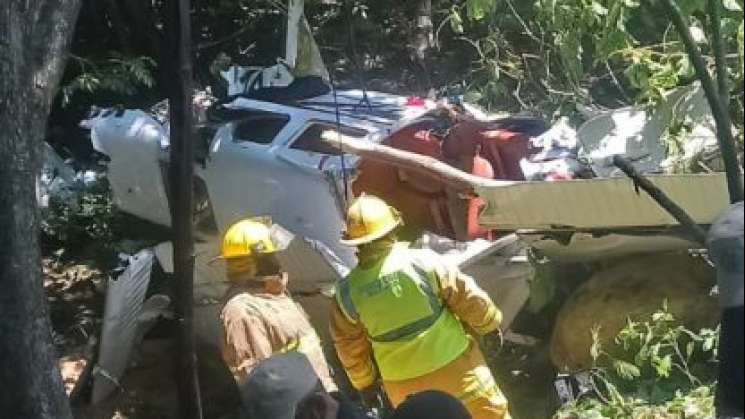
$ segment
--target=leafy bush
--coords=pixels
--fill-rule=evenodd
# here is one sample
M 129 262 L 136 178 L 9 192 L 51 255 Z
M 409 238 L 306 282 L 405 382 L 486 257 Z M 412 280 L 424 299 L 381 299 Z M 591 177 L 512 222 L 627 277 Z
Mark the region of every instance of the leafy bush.
M 612 106 L 642 102 L 656 102 L 669 90 L 694 80 L 695 72 L 675 30 L 658 0 L 535 0 L 531 2 L 519 2 L 512 0 L 468 0 L 466 10 L 470 20 L 463 27 L 460 7 L 454 7 L 454 30 L 459 31 L 478 53 L 468 90 L 486 106 L 494 107 L 517 102 L 521 107 L 560 106 L 564 104 L 597 104 Z M 742 83 L 743 37 L 743 6 L 741 0 L 722 0 L 725 11 L 722 23 L 723 37 L 730 52 L 729 73 L 736 90 L 734 97 L 742 108 Z M 691 23 L 692 32 L 706 54 L 711 54 L 707 41 L 707 27 L 706 0 L 680 0 L 679 4 Z
M 593 330 L 594 342 L 591 353 L 596 365 L 593 373 L 601 399 L 586 398 L 563 407 L 556 415 L 556 419 L 624 418 L 714 418 L 713 396 L 715 387 L 716 360 L 719 343 L 717 330 L 704 329 L 698 332 L 690 331 L 678 323 L 666 305 L 648 321 L 640 322 L 629 320 L 627 326 L 617 335 L 616 342 L 619 349 L 613 353 L 606 352 L 597 338 L 599 329 Z
M 114 53 L 108 58 L 98 61 L 74 56 L 72 62 L 76 63 L 79 73 L 61 88 L 62 106 L 68 106 L 76 95 L 87 94 L 85 95 L 99 96 L 108 95 L 116 98 L 136 95 L 143 91 L 153 88 L 155 84 L 154 72 L 157 65 L 151 57 L 127 57 Z
M 105 246 L 112 243 L 117 236 L 116 230 L 118 215 L 113 203 L 112 195 L 107 182 L 102 181 L 78 193 L 67 195 L 62 198 L 53 195 L 50 200 L 49 207 L 43 215 L 42 230 L 48 238 L 61 244 L 67 244 L 72 248 L 78 247 L 85 243 L 98 242 Z

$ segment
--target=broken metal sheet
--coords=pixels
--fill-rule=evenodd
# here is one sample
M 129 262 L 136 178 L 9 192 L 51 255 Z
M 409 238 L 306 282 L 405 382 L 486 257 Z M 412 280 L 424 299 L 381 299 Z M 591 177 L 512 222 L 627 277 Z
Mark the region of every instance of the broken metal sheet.
M 110 113 L 97 117 L 90 122 L 92 142 L 94 149 L 108 156 L 110 160 L 107 166 L 107 176 L 113 193 L 115 205 L 125 212 L 164 226 L 170 226 L 171 217 L 161 161 L 168 144 L 168 136 L 163 126 L 144 111 L 128 111 L 119 114 Z
M 521 240 L 538 251 L 543 256 L 560 263 L 582 263 L 613 259 L 636 254 L 643 254 L 678 251 L 682 251 L 701 246 L 687 239 L 660 231 L 658 234 L 638 235 L 607 234 L 598 236 L 587 233 L 574 233 L 567 243 L 563 243 L 555 237 L 539 233 L 519 233 Z
M 479 219 L 480 225 L 505 231 L 513 231 L 525 229 L 544 230 L 566 230 L 617 229 L 647 227 L 678 226 L 678 222 L 645 193 L 638 193 L 632 180 L 625 178 L 578 180 L 555 182 L 519 182 L 509 185 L 476 188 L 478 195 L 484 198 L 487 204 Z M 699 224 L 709 224 L 726 209 L 729 201 L 724 173 L 704 175 L 651 175 L 647 178 L 677 203 Z
M 600 177 L 609 177 L 623 174 L 613 165 L 612 159 L 614 155 L 624 155 L 641 173 L 658 173 L 664 171 L 668 173 L 681 166 L 681 160 L 690 161 L 698 154 L 717 145 L 714 118 L 703 91 L 699 84 L 678 89 L 665 97 L 663 102 L 652 112 L 638 107 L 630 107 L 605 113 L 590 120 L 579 128 L 577 135 L 582 145 L 580 156 L 590 161 L 594 172 Z M 669 133 L 673 130 L 680 131 L 679 138 L 673 139 Z M 681 148 L 683 153 L 674 153 L 672 148 Z M 668 147 L 665 141 L 677 144 Z
M 519 241 L 515 235 L 509 235 L 485 246 L 477 244 L 473 251 L 467 251 L 460 254 L 458 265 L 463 272 L 475 278 L 477 282 L 491 297 L 502 313 L 502 329 L 507 330 L 528 301 L 530 296 L 530 282 L 534 273 L 534 269 L 527 259 L 518 257 L 525 254 L 525 246 Z
M 481 288 L 489 294 L 502 313 L 502 329 L 507 330 L 527 302 L 530 296 L 530 282 L 534 272 L 533 268 L 526 258 L 517 257 L 525 254 L 526 245 L 522 244 L 516 235 L 510 235 L 493 242 L 478 240 L 470 242 L 457 242 L 428 233 L 419 242 L 422 247 L 428 248 L 441 255 L 444 261 L 458 266 L 464 273 L 473 277 Z
M 109 280 L 105 304 L 101 342 L 98 363 L 94 373 L 92 404 L 99 403 L 116 391 L 127 367 L 132 350 L 138 343 L 137 339 L 140 325 L 138 321 L 142 311 L 143 303 L 150 280 L 154 258 L 154 253 L 150 250 L 144 250 L 128 258 L 129 265 L 119 277 Z
M 237 221 L 259 215 L 269 216 L 278 224 L 298 235 L 320 241 L 329 247 L 349 266 L 356 261 L 353 249 L 342 246 L 339 242 L 344 226 L 344 217 L 330 183 L 324 172 L 317 168 L 322 160 L 333 160 L 338 157 L 324 159 L 323 154 L 294 149 L 288 144 L 280 144 L 276 147 L 268 147 L 248 142 L 234 141 L 231 129 L 218 131 L 213 144 L 207 169 L 199 173 L 207 187 L 216 223 L 220 231 L 224 232 Z M 303 127 L 298 120 L 298 125 L 284 128 L 278 136 L 289 142 L 296 140 Z

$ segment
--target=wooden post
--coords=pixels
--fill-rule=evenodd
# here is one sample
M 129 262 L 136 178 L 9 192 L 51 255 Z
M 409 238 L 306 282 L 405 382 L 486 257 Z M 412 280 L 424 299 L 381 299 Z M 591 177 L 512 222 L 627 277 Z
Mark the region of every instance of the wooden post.
M 613 163 L 621 170 L 634 181 L 635 184 L 647 193 L 662 207 L 687 229 L 692 237 L 698 242 L 705 245 L 707 235 L 703 228 L 697 224 L 685 211 L 671 199 L 660 189 L 636 170 L 630 162 L 621 156 L 614 156 Z
M 692 63 L 702 84 L 715 119 L 717 127 L 717 135 L 727 174 L 729 194 L 732 202 L 742 201 L 744 194 L 742 178 L 736 150 L 735 141 L 733 133 L 731 116 L 723 101 L 709 72 L 701 51 L 696 44 L 690 31 L 689 24 L 683 14 L 676 0 L 662 0 L 682 39 Z
M 174 272 L 177 283 L 175 308 L 178 325 L 175 355 L 176 375 L 179 396 L 180 418 L 189 419 L 203 419 L 198 375 L 194 329 L 193 301 L 194 297 L 194 268 L 195 264 L 193 230 L 193 157 L 192 74 L 190 6 L 189 0 L 169 0 L 169 28 L 172 56 L 170 62 L 164 64 L 172 67 L 171 77 L 172 83 L 170 91 L 170 206 L 171 210 L 174 252 Z

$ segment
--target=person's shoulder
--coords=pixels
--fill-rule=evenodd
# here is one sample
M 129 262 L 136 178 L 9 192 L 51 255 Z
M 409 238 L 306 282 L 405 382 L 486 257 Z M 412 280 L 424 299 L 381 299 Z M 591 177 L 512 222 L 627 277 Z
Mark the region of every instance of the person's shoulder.
M 250 317 L 253 311 L 249 308 L 254 307 L 253 300 L 259 298 L 248 293 L 241 293 L 233 296 L 225 303 L 221 311 L 221 317 L 224 321 Z

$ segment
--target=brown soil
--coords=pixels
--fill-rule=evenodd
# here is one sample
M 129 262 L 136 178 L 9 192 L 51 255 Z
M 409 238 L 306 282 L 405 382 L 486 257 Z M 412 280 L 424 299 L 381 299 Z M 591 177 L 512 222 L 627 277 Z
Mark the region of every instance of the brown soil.
M 68 394 L 72 391 L 86 365 L 85 346 L 90 335 L 100 333 L 107 275 L 97 268 L 94 261 L 83 263 L 68 261 L 60 261 L 58 257 L 48 257 L 43 260 L 46 291 L 56 344 L 60 355 L 59 365 Z M 173 378 L 174 351 L 171 339 L 167 336 L 170 330 L 168 324 L 163 324 L 136 349 L 128 372 L 122 380 L 120 392 L 96 406 L 81 405 L 75 408 L 75 419 L 178 419 L 177 389 Z M 203 394 L 205 419 L 221 419 L 230 416 L 238 404 L 238 396 L 231 378 L 223 365 L 216 349 L 205 347 L 199 349 L 201 387 Z

